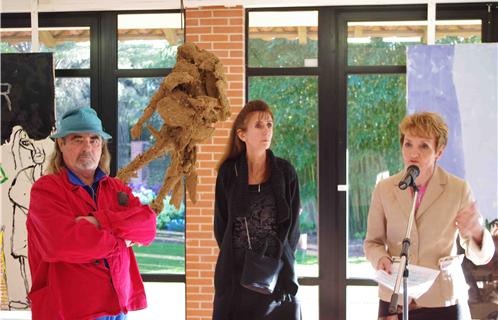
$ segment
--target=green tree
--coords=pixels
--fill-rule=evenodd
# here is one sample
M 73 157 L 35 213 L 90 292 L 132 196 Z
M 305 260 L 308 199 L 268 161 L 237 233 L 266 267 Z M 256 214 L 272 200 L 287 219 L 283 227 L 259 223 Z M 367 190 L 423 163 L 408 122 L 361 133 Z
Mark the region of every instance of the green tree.
M 290 40 L 282 38 L 276 38 L 271 41 L 267 41 L 255 38 L 249 40 L 248 51 L 248 63 L 250 67 L 300 67 L 304 66 L 305 59 L 317 59 L 318 53 L 318 41 L 309 39 L 304 44 L 300 44 L 298 40 Z
M 312 226 L 317 224 L 317 148 L 318 120 L 317 77 L 252 77 L 249 83 L 249 99 L 264 99 L 272 108 L 275 119 L 275 128 L 272 148 L 276 155 L 290 161 L 296 169 L 299 179 L 302 206 L 311 220 Z
M 371 193 L 382 173 L 386 172 L 390 175 L 402 169 L 399 143 L 398 124 L 405 114 L 405 77 L 401 75 L 351 75 L 348 80 L 348 145 L 349 169 L 348 174 L 349 194 L 349 232 L 350 238 L 363 239 L 366 231 L 366 224 Z

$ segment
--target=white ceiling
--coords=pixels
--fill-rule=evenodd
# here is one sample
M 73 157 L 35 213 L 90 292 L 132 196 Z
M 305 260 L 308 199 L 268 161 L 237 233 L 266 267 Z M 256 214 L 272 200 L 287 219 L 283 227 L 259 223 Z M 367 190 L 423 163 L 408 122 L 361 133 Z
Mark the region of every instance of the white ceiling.
M 31 11 L 32 4 L 38 2 L 38 12 L 71 11 L 96 11 L 119 10 L 142 10 L 165 9 L 178 9 L 180 6 L 180 0 L 1 0 L 1 12 L 27 12 Z M 402 4 L 422 4 L 430 2 L 441 3 L 470 3 L 483 2 L 483 0 L 375 0 L 271 0 L 184 0 L 184 5 L 188 8 L 206 6 L 221 5 L 229 7 L 240 5 L 248 8 L 253 7 L 279 7 L 324 6 L 361 5 L 379 5 Z

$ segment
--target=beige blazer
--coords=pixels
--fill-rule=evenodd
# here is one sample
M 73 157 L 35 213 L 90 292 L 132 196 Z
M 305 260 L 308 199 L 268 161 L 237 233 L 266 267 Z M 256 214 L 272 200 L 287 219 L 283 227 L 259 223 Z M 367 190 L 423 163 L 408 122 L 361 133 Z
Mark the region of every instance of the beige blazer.
M 436 166 L 434 174 L 429 183 L 416 215 L 410 236 L 411 242 L 409 253 L 409 263 L 435 269 L 442 270 L 430 289 L 415 301 L 421 307 L 440 307 L 454 305 L 460 302 L 465 302 L 468 298 L 467 287 L 461 266 L 457 258 L 451 266 L 441 269 L 439 262 L 441 258 L 457 255 L 457 247 L 456 240 L 458 232 L 454 222 L 457 213 L 461 210 L 470 206 L 473 199 L 470 187 L 464 180 L 450 174 L 441 168 Z M 413 198 L 411 191 L 398 189 L 398 184 L 405 172 L 401 172 L 378 183 L 373 193 L 368 218 L 367 234 L 364 243 L 364 249 L 367 258 L 375 269 L 379 259 L 384 256 L 392 257 L 400 254 L 402 241 L 405 235 Z M 461 239 L 460 243 L 465 250 L 466 257 L 476 264 L 485 264 L 490 261 L 494 253 L 494 244 L 490 233 L 486 229 L 481 248 L 472 239 Z M 379 289 L 379 296 L 381 300 L 390 301 L 392 291 L 380 284 Z M 402 304 L 401 297 L 398 302 Z

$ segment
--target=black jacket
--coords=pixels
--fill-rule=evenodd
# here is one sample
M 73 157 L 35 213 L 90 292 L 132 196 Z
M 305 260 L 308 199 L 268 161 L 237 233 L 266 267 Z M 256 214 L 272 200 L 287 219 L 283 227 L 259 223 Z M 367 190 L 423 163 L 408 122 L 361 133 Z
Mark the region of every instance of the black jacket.
M 232 231 L 234 217 L 243 217 L 249 215 L 248 165 L 245 152 L 235 160 L 228 160 L 221 165 L 217 177 L 215 195 L 214 234 L 220 250 L 214 275 L 215 291 L 213 319 L 218 320 L 226 320 L 230 311 L 231 303 L 235 286 L 239 285 L 239 279 L 235 279 L 233 268 Z M 294 269 L 296 247 L 300 236 L 299 227 L 299 219 L 300 203 L 298 179 L 295 169 L 288 161 L 274 156 L 269 149 L 266 154 L 269 158 L 270 174 L 269 181 L 274 193 L 277 209 L 277 234 L 284 246 L 282 257 L 284 265 L 280 273 L 275 291 L 295 295 L 298 288 L 297 280 Z

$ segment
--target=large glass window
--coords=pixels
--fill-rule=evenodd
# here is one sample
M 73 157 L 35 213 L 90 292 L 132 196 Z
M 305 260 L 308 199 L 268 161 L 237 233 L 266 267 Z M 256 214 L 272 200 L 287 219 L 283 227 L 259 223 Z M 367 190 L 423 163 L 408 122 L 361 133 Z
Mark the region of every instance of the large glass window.
M 318 219 L 318 60 L 318 10 L 298 11 L 269 11 L 257 10 L 248 12 L 247 66 L 248 100 L 261 99 L 267 102 L 272 108 L 275 119 L 274 137 L 271 148 L 276 155 L 290 161 L 296 169 L 299 179 L 301 210 L 299 221 L 301 233 L 296 253 L 296 273 L 301 282 L 306 278 L 306 286 L 302 285 L 298 294 L 301 300 L 304 318 L 318 319 L 318 278 L 319 274 Z
M 427 21 L 362 21 L 360 22 L 348 22 L 348 65 L 360 66 L 365 65 L 406 65 L 406 46 L 427 43 Z M 481 43 L 481 20 L 438 20 L 436 23 L 436 44 Z
M 54 65 L 56 69 L 86 69 L 90 68 L 90 27 L 65 27 L 63 28 L 42 28 L 39 30 L 40 48 L 40 52 L 54 52 Z
M 405 114 L 405 75 L 386 75 L 352 75 L 348 76 L 347 108 L 348 138 L 348 205 L 349 227 L 348 263 L 347 267 L 348 277 L 364 278 L 371 274 L 372 269 L 363 252 L 363 242 L 366 232 L 368 212 L 372 192 L 377 182 L 399 171 L 402 167 L 398 134 L 398 124 Z
M 157 237 L 149 247 L 134 247 L 135 252 L 141 273 L 154 273 L 183 274 L 185 270 L 185 243 L 184 239 L 185 223 L 185 207 L 183 203 L 179 209 L 169 204 L 169 194 L 164 200 L 164 208 L 157 216 Z M 154 146 L 155 140 L 147 128 L 143 128 L 141 137 L 137 140 L 130 140 L 130 130 L 141 116 L 150 99 L 160 85 L 162 78 L 120 78 L 118 84 L 118 168 L 124 167 L 137 156 Z M 161 186 L 170 161 L 169 155 L 164 155 L 138 170 L 136 177 L 129 182 L 134 194 L 145 204 L 150 204 L 155 198 Z M 163 123 L 161 119 L 156 112 L 146 123 L 159 130 Z
M 313 67 L 317 66 L 318 49 L 318 11 L 300 11 L 274 12 L 264 11 L 262 12 L 249 12 L 249 29 L 248 62 L 248 67 Z
M 482 20 L 441 20 L 436 22 L 436 44 L 448 44 L 471 43 L 482 43 L 482 38 L 481 34 L 482 32 Z
M 80 27 L 41 28 L 39 28 L 39 34 L 40 52 L 54 52 L 54 65 L 55 69 L 86 69 L 90 68 L 90 27 L 86 26 Z M 23 53 L 31 52 L 31 30 L 28 28 L 20 28 L 16 29 L 3 29 L 1 32 L 1 53 Z
M 0 53 L 26 53 L 31 52 L 31 32 L 29 28 L 2 28 L 0 31 Z
M 56 116 L 56 119 L 59 121 L 65 112 L 75 108 L 86 107 L 90 106 L 90 78 L 71 78 L 57 77 L 55 81 Z
M 139 155 L 152 148 L 157 141 L 146 127 L 142 127 L 142 135 L 136 140 L 131 139 L 130 130 L 142 115 L 151 98 L 159 88 L 167 71 L 159 71 L 154 69 L 172 68 L 176 61 L 177 48 L 183 43 L 183 33 L 180 13 L 144 13 L 142 14 L 118 14 L 117 37 L 117 65 L 120 75 L 117 80 L 118 104 L 117 163 L 118 169 L 127 165 Z M 183 202 L 178 209 L 169 204 L 170 194 L 163 201 L 164 207 L 157 217 L 157 237 L 149 247 L 134 247 L 141 273 L 160 274 L 185 274 L 185 206 Z M 150 204 L 156 197 L 163 183 L 170 160 L 169 154 L 164 154 L 137 171 L 136 176 L 130 180 L 129 185 L 135 195 L 139 197 L 144 204 Z M 145 123 L 160 131 L 163 121 L 157 112 Z
M 157 14 L 122 14 L 118 15 L 118 68 L 123 69 L 166 68 L 172 68 L 176 61 L 176 51 L 178 46 L 182 44 L 183 40 L 183 31 L 181 28 L 180 13 L 159 13 Z
M 407 62 L 405 53 L 407 45 L 424 43 L 426 35 L 426 23 L 423 21 L 368 21 L 366 22 L 348 22 L 348 36 L 347 40 L 348 46 L 348 65 L 403 65 Z

